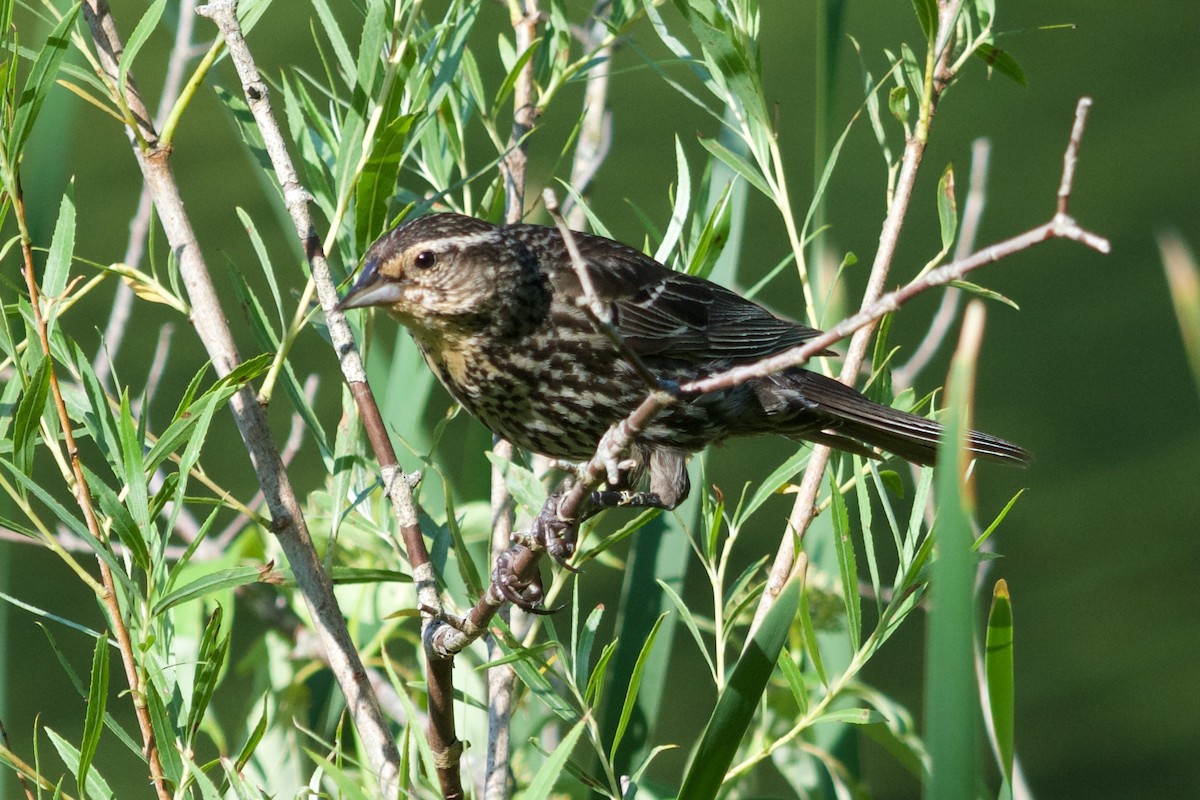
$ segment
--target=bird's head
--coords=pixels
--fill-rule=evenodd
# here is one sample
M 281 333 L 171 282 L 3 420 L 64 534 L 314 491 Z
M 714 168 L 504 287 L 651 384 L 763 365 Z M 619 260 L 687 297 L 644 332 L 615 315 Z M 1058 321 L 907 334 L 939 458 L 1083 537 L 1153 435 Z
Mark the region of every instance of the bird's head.
M 377 241 L 367 251 L 358 281 L 337 307 L 343 309 L 382 305 L 413 332 L 486 326 L 508 286 L 516 280 L 529 256 L 494 224 L 453 213 L 438 213 L 405 223 Z

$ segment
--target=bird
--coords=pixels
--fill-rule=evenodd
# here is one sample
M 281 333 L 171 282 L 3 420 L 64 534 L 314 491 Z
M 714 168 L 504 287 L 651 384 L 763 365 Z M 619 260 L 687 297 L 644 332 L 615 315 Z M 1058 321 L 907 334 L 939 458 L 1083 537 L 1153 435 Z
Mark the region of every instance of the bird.
M 403 222 L 367 248 L 360 277 L 339 304 L 341 310 L 379 306 L 409 330 L 429 367 L 459 404 L 497 435 L 526 450 L 565 462 L 582 462 L 592 457 L 607 430 L 632 412 L 648 394 L 645 377 L 597 325 L 584 306 L 585 291 L 560 230 L 534 224 L 501 224 L 454 213 L 434 213 Z M 943 427 L 931 419 L 876 403 L 851 387 L 815 371 L 796 367 L 707 394 L 681 396 L 640 432 L 616 475 L 609 474 L 610 489 L 623 491 L 648 482 L 648 492 L 618 493 L 628 503 L 674 509 L 690 494 L 687 461 L 697 451 L 732 438 L 771 433 L 879 458 L 878 449 L 919 465 L 934 465 Z M 670 269 L 639 250 L 599 235 L 577 232 L 571 235 L 610 326 L 660 384 L 677 386 L 795 348 L 821 334 L 820 330 L 784 319 L 720 284 Z M 1018 465 L 1028 465 L 1031 455 L 1019 445 L 973 430 L 966 435 L 966 448 L 977 457 Z

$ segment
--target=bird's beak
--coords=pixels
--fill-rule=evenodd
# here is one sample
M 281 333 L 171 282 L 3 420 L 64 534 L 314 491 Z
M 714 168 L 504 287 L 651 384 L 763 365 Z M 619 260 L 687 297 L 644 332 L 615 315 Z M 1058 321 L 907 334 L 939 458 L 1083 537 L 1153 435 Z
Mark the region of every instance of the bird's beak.
M 375 306 L 390 306 L 403 299 L 400 284 L 386 279 L 379 270 L 377 261 L 370 259 L 366 264 L 358 280 L 348 293 L 337 306 L 338 311 Z

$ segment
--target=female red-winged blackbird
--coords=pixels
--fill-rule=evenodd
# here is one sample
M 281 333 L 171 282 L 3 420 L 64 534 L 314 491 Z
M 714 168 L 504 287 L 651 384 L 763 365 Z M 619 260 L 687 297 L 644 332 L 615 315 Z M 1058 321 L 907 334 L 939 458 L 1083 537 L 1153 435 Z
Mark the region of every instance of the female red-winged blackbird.
M 454 397 L 493 432 L 530 451 L 573 462 L 591 458 L 605 430 L 629 414 L 647 394 L 646 385 L 608 339 L 597 331 L 579 302 L 584 294 L 560 233 L 554 228 L 523 224 L 500 226 L 457 214 L 435 214 L 409 221 L 377 241 L 367 252 L 363 274 L 339 307 L 384 306 L 410 331 L 431 368 Z M 930 420 L 878 404 L 839 382 L 809 370 L 794 368 L 726 390 L 681 399 L 653 420 L 629 454 L 627 484 L 649 469 L 651 503 L 673 509 L 690 491 L 685 464 L 690 454 L 729 437 L 770 432 L 861 453 L 874 446 L 918 464 L 933 464 L 942 427 Z M 819 335 L 817 330 L 778 318 L 758 305 L 712 282 L 673 271 L 633 248 L 602 237 L 577 232 L 574 237 L 598 295 L 610 312 L 611 323 L 657 378 L 679 384 L 781 352 Z M 1025 465 L 1030 455 L 1018 445 L 973 431 L 966 444 L 975 455 Z

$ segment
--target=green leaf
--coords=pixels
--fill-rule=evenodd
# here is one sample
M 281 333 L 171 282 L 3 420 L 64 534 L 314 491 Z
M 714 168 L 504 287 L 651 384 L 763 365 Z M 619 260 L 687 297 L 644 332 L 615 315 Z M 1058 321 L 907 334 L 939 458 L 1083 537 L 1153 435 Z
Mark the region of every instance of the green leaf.
M 993 533 L 1003 521 L 1014 506 L 1017 501 L 1023 494 L 1027 490 L 1021 489 L 1010 499 L 992 522 L 976 540 L 974 544 L 974 549 L 978 550 L 981 546 Z
M 937 207 L 941 236 L 942 251 L 948 253 L 954 242 L 957 232 L 958 220 L 953 165 L 948 164 L 939 180 L 937 192 Z
M 333 48 L 341 72 L 347 76 L 355 74 L 355 60 L 339 25 L 338 19 L 329 6 L 327 0 L 314 0 L 313 5 L 320 23 L 319 29 L 324 32 Z
M 831 493 L 831 510 L 834 532 L 834 540 L 842 587 L 842 594 L 847 616 L 847 628 L 850 638 L 850 652 L 857 651 L 862 641 L 861 630 L 862 625 L 861 598 L 858 587 L 856 558 L 851 533 L 847 506 L 838 486 L 836 478 L 831 474 L 829 478 Z
M 807 448 L 799 448 L 760 483 L 749 501 L 739 507 L 734 518 L 735 527 L 740 526 L 769 498 L 784 488 L 803 467 L 807 461 L 811 451 Z
M 205 597 L 220 591 L 262 581 L 268 576 L 264 567 L 254 566 L 242 566 L 226 569 L 218 570 L 203 576 L 165 595 L 156 602 L 152 610 L 153 615 L 157 616 L 176 605 Z
M 581 627 L 577 623 L 578 600 L 580 582 L 576 581 L 574 585 L 573 602 L 573 621 L 572 630 L 574 642 L 572 647 L 573 653 L 573 680 L 577 686 L 585 686 L 588 677 L 590 664 L 590 656 L 598 628 L 603 616 L 604 610 L 603 606 L 598 606 L 591 611 Z
M 796 615 L 801 596 L 799 580 L 792 578 L 786 585 L 739 659 L 709 719 L 697 748 L 690 758 L 678 797 L 690 800 L 709 800 L 717 795 L 727 771 L 752 719 L 787 637 L 792 621 Z
M 203 632 L 199 647 L 191 701 L 188 708 L 185 730 L 185 740 L 190 750 L 210 702 L 215 693 L 227 656 L 229 641 L 228 635 L 221 636 L 222 607 L 218 604 L 210 616 Z
M 1014 633 L 1012 606 L 1006 582 L 1002 578 L 995 585 L 987 626 L 985 664 L 988 697 L 994 735 L 1003 773 L 1010 785 L 1013 777 L 1015 716 Z
M 69 770 L 77 774 L 80 763 L 80 752 L 73 745 L 50 728 L 46 727 L 45 732 L 60 757 Z M 89 770 L 86 779 L 86 797 L 90 800 L 115 800 L 115 795 L 103 777 L 95 770 Z M 54 797 L 62 797 L 57 792 Z
M 1017 303 L 1005 296 L 995 291 L 971 282 L 963 280 L 950 281 L 950 285 L 984 298 L 1000 302 L 1013 308 L 1019 310 Z
M 52 329 L 57 316 L 54 312 L 55 304 L 65 290 L 69 275 L 74 250 L 76 234 L 76 213 L 74 201 L 74 180 L 72 179 L 61 199 L 59 210 L 41 283 L 41 291 L 44 297 L 52 302 L 47 310 L 48 326 Z
M 235 763 L 235 771 L 240 773 L 253 756 L 255 750 L 266 732 L 269 720 L 267 694 L 263 695 L 262 712 L 259 719 L 238 756 Z
M 656 638 L 663 621 L 668 614 L 664 613 L 658 617 L 646 638 L 637 659 L 629 681 L 625 688 L 625 696 L 618 724 L 609 749 L 609 760 L 615 760 L 617 751 L 626 730 L 630 717 L 637 702 L 638 690 L 640 686 L 646 663 L 649 658 Z
M 137 425 L 133 419 L 128 394 L 123 392 L 121 399 L 120 415 L 118 421 L 118 429 L 121 441 L 122 460 L 125 467 L 123 481 L 127 489 L 125 503 L 134 521 L 144 531 L 143 535 L 148 537 L 153 535 L 149 514 L 147 477 L 143 465 L 143 439 L 139 434 Z
M 938 12 L 936 0 L 912 0 L 914 9 L 923 34 L 928 42 L 932 43 L 936 34 L 938 22 Z
M 993 69 L 1013 80 L 1023 87 L 1027 86 L 1027 81 L 1022 69 L 1013 57 L 1006 51 L 985 42 L 980 44 L 973 53 L 987 63 L 989 70 Z
M 584 719 L 576 723 L 551 752 L 550 756 L 538 771 L 526 790 L 520 795 L 523 800 L 546 800 L 558 784 L 564 772 L 571 753 L 588 724 L 588 720 Z
M 705 642 L 691 610 L 674 589 L 664 581 L 658 580 L 657 582 L 676 609 L 695 642 L 700 653 L 704 658 L 715 682 L 719 679 L 715 665 L 706 647 Z
M 163 773 L 168 782 L 177 785 L 181 782 L 183 766 L 180 755 L 174 716 L 165 704 L 159 689 L 153 677 L 145 684 L 144 695 L 152 726 L 158 746 L 160 761 L 163 767 Z
M 76 772 L 76 779 L 81 795 L 86 794 L 87 779 L 98 745 L 104 722 L 109 679 L 108 636 L 101 636 L 95 643 L 85 719 L 80 750 L 79 762 Z
M 50 88 L 53 84 L 70 41 L 70 32 L 81 4 L 72 4 L 48 36 L 45 44 L 38 53 L 19 98 L 19 103 L 13 115 L 11 128 L 4 140 L 10 158 L 16 158 L 22 153 L 26 142 Z
M 909 91 L 906 86 L 898 86 L 893 88 L 889 91 L 888 100 L 888 106 L 890 111 L 895 118 L 906 126 L 910 120 L 910 114 Z
M 699 140 L 701 145 L 719 160 L 730 168 L 768 198 L 773 198 L 774 195 L 768 183 L 759 170 L 744 158 L 726 147 L 715 139 L 702 136 Z
M 18 403 L 14 414 L 13 431 L 13 462 L 16 469 L 26 475 L 32 474 L 32 467 L 36 451 L 37 437 L 42 414 L 46 407 L 49 394 L 51 371 L 51 361 L 49 356 L 44 356 L 35 370 Z
M 536 653 L 522 646 L 513 639 L 510 631 L 502 623 L 498 623 L 504 635 L 494 639 L 505 654 L 504 663 L 510 663 L 520 679 L 535 696 L 552 712 L 568 722 L 575 723 L 579 718 L 578 712 L 564 699 L 546 677 L 551 671 L 541 659 L 536 657 Z M 511 661 L 511 655 L 525 656 Z
M 936 485 L 936 554 L 931 569 L 931 593 L 928 623 L 925 685 L 937 689 L 926 693 L 925 710 L 926 738 L 932 763 L 931 776 L 926 780 L 925 797 L 931 800 L 954 800 L 974 796 L 980 779 L 976 762 L 979 703 L 974 666 L 975 615 L 974 583 L 978 563 L 972 550 L 971 488 L 966 482 L 965 436 L 970 427 L 970 409 L 975 370 L 975 353 L 965 345 L 965 340 L 953 357 L 947 391 L 948 406 L 934 474 Z M 968 308 L 964 329 L 978 316 L 979 304 Z
M 137 567 L 149 574 L 151 567 L 151 557 L 143 529 L 139 527 L 114 490 L 88 467 L 84 464 L 84 471 L 89 489 L 98 502 L 100 509 L 111 523 L 111 532 L 117 536 L 118 540 L 128 548 Z
M 365 250 L 372 240 L 387 228 L 390 202 L 396 191 L 396 183 L 403 154 L 415 116 L 408 113 L 390 120 L 376 136 L 356 187 L 355 202 L 355 241 L 360 250 Z
M 490 450 L 485 454 L 493 466 L 501 472 L 506 486 L 513 497 L 532 514 L 536 514 L 542 507 L 546 499 L 546 489 L 539 479 L 529 469 L 501 457 Z
M 127 74 L 139 52 L 157 26 L 166 6 L 166 0 L 155 0 L 140 19 L 126 43 L 124 51 L 120 59 L 117 86 L 118 91 L 124 96 Z

